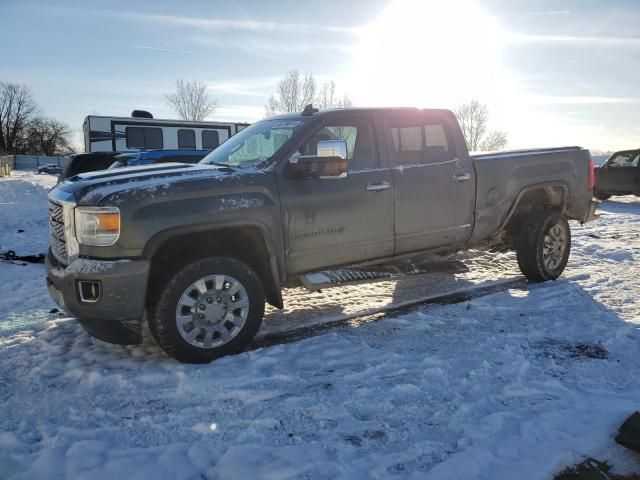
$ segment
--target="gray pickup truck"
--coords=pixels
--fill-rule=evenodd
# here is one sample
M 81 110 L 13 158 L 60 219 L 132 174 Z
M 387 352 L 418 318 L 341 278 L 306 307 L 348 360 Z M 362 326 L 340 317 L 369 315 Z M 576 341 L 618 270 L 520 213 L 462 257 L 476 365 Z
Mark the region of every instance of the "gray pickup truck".
M 244 348 L 259 330 L 266 303 L 283 308 L 281 288 L 303 284 L 332 267 L 382 264 L 427 253 L 440 255 L 467 249 L 515 249 L 521 271 L 531 282 L 557 279 L 567 264 L 572 239 L 567 219 L 587 222 L 595 217 L 595 204 L 592 200 L 593 168 L 589 151 L 576 147 L 521 151 L 470 156 L 455 116 L 449 110 L 391 109 L 344 109 L 320 111 L 309 106 L 303 112 L 279 116 L 255 123 L 229 139 L 197 164 L 161 164 L 87 173 L 71 177 L 50 192 L 51 247 L 46 260 L 47 282 L 52 297 L 93 335 L 105 341 L 124 344 L 140 342 L 144 317 L 154 338 L 168 354 L 184 362 L 204 362 Z

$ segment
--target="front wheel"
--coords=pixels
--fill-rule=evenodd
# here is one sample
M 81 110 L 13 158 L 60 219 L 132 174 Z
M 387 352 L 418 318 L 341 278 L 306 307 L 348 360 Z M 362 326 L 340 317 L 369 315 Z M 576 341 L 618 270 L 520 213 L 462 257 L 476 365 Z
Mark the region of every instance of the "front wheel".
M 594 191 L 594 193 L 593 194 L 596 199 L 604 201 L 609 199 L 612 195 L 606 192 Z
M 161 292 L 156 306 L 152 307 L 148 322 L 152 334 L 163 350 L 179 361 L 191 363 L 205 363 L 221 356 L 239 351 L 251 341 L 259 329 L 264 312 L 265 299 L 261 283 L 257 275 L 250 267 L 235 259 L 223 257 L 211 257 L 199 260 L 186 266 L 167 282 Z
M 566 217 L 557 211 L 544 211 L 533 214 L 523 222 L 516 244 L 516 251 L 519 268 L 529 281 L 538 282 L 557 279 L 565 269 L 569 257 L 571 245 L 571 231 Z

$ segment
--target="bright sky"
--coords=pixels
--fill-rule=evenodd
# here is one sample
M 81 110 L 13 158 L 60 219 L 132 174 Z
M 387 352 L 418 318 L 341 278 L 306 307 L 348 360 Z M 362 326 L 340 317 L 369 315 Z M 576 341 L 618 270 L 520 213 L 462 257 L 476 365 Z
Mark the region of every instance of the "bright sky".
M 490 105 L 492 127 L 508 131 L 510 148 L 565 145 L 581 145 L 593 149 L 619 149 L 640 146 L 640 2 L 636 0 L 430 0 L 208 1 L 128 0 L 92 1 L 0 0 L 0 41 L 4 48 L 0 62 L 0 79 L 29 84 L 44 113 L 64 121 L 78 131 L 86 114 L 128 116 L 133 108 L 148 109 L 157 118 L 175 118 L 163 97 L 173 90 L 176 78 L 205 81 L 221 105 L 211 118 L 222 120 L 254 121 L 264 117 L 264 107 L 279 78 L 291 69 L 314 74 L 319 81 L 335 79 L 339 93 L 347 93 L 358 106 L 407 106 L 451 108 L 474 97 Z

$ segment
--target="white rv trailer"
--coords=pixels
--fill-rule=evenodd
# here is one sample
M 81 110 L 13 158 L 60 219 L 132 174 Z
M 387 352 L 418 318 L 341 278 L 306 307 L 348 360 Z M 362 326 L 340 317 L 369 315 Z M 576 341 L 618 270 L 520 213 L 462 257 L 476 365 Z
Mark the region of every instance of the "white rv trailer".
M 194 122 L 194 121 L 154 119 L 147 112 L 139 111 L 133 111 L 131 117 L 114 117 L 90 115 L 85 118 L 83 125 L 85 152 L 133 152 L 142 150 L 163 149 L 211 150 L 248 125 L 247 123 L 229 123 L 209 121 Z

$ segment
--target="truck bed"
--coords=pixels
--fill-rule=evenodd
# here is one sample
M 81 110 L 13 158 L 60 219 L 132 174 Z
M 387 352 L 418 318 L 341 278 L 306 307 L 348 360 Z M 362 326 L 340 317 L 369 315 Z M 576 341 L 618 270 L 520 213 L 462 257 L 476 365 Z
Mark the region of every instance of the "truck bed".
M 516 204 L 519 196 L 526 195 L 527 190 L 546 185 L 561 185 L 567 198 L 567 218 L 584 221 L 591 201 L 591 190 L 587 189 L 591 156 L 588 150 L 575 146 L 566 147 L 537 149 L 517 150 L 477 154 L 472 155 L 477 180 L 475 228 L 469 244 L 480 243 L 499 230 L 511 213 L 511 207 Z

